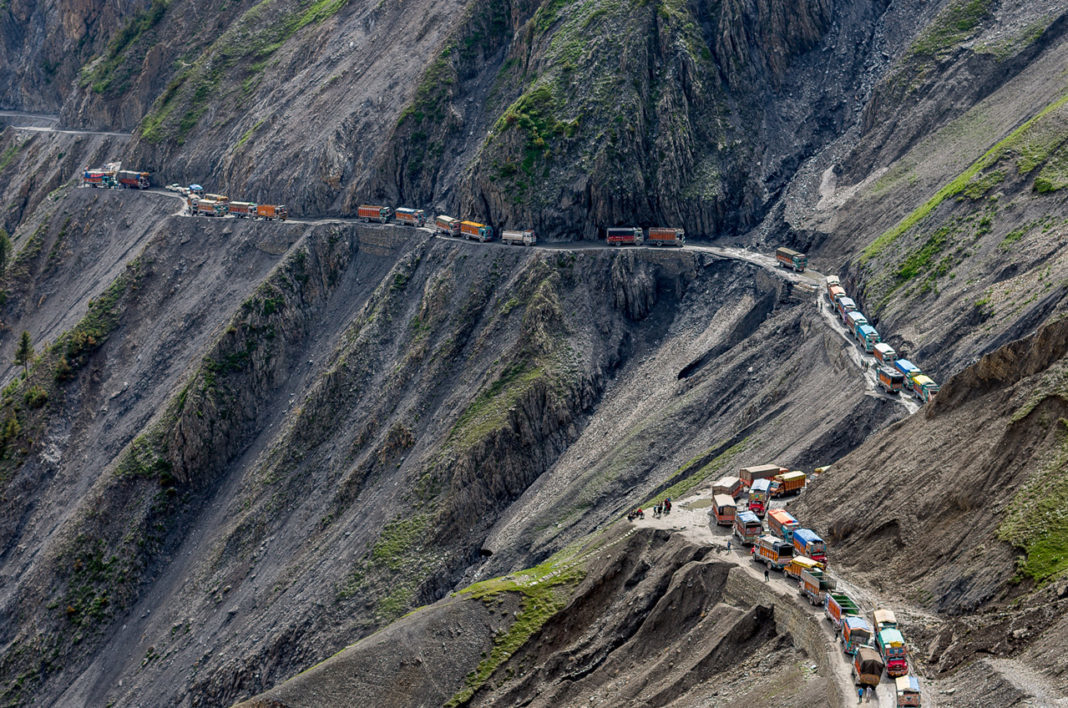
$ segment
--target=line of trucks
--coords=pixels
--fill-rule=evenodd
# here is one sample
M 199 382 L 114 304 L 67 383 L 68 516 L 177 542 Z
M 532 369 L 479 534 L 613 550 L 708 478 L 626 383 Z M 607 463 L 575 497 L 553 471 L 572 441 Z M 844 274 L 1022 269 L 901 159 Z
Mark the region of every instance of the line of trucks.
M 853 299 L 848 297 L 837 276 L 826 276 L 826 295 L 852 336 L 866 353 L 872 354 L 878 363 L 876 374 L 878 386 L 888 393 L 895 394 L 908 391 L 925 403 L 930 401 L 940 390 L 940 386 L 910 361 L 899 357 L 891 346 L 881 341 L 880 335 L 861 312 Z
M 878 686 L 883 670 L 894 679 L 898 706 L 921 706 L 919 682 L 909 672 L 907 646 L 892 611 L 876 608 L 869 623 L 858 605 L 847 593 L 837 590 L 837 583 L 827 572 L 826 543 L 813 530 L 802 527 L 801 523 L 785 509 L 769 509 L 770 499 L 798 493 L 805 487 L 805 474 L 772 464 L 740 468 L 737 476 L 725 476 L 713 483 L 713 504 L 710 510 L 710 524 L 731 527 L 733 536 L 744 546 L 750 546 L 753 560 L 797 582 L 798 592 L 812 604 L 823 607 L 825 615 L 834 625 L 836 637 L 851 660 L 853 678 L 857 686 Z M 748 492 L 748 509 L 739 512 L 737 499 Z
M 224 217 L 231 216 L 238 218 L 285 221 L 289 215 L 285 205 L 261 204 L 252 202 L 232 201 L 225 195 L 204 192 L 203 187 L 195 183 L 186 188 L 171 184 L 166 188 L 186 196 L 187 211 L 192 216 Z
M 118 189 L 123 188 L 146 189 L 151 186 L 148 172 L 133 170 L 121 170 L 121 163 L 109 163 L 102 168 L 85 168 L 82 172 L 82 186 L 94 188 L 107 188 Z

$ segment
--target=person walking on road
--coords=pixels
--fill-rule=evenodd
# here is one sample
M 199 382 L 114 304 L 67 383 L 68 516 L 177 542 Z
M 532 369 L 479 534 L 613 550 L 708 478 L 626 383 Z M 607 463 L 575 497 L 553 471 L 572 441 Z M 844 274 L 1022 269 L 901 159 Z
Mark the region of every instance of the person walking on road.
M 731 550 L 731 539 L 728 539 L 726 544 L 726 548 L 727 552 L 730 552 Z
M 765 567 L 764 574 L 765 582 L 769 582 L 770 577 L 769 570 Z
M 875 690 L 872 688 L 874 687 L 868 686 L 865 691 L 865 702 L 870 703 Z
M 862 686 L 858 688 L 858 704 L 860 704 L 863 700 L 865 690 L 866 689 Z

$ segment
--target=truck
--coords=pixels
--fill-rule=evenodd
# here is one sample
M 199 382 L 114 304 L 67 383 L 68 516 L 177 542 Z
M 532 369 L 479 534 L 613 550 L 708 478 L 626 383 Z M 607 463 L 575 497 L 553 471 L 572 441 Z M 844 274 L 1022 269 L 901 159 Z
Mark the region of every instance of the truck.
M 222 217 L 228 214 L 227 204 L 210 199 L 204 198 L 195 200 L 193 206 L 195 215 L 215 216 Z
M 877 370 L 877 385 L 888 393 L 900 393 L 904 384 L 904 375 L 900 372 L 885 366 L 880 366 Z
M 149 173 L 145 172 L 125 170 L 119 170 L 116 175 L 118 184 L 125 188 L 148 189 L 151 185 L 149 179 Z
M 852 337 L 856 338 L 859 327 L 869 324 L 868 321 L 864 315 L 859 311 L 853 311 L 845 314 L 845 324 L 849 329 Z
M 770 490 L 772 483 L 770 479 L 757 479 L 750 489 L 748 503 L 748 509 L 754 513 L 759 517 L 763 517 L 767 511 Z M 740 480 L 738 480 L 739 489 L 741 485 Z
M 840 285 L 830 285 L 827 290 L 829 299 L 832 304 L 836 304 L 838 299 L 841 297 L 845 297 L 846 292 Z
M 854 301 L 848 297 L 839 297 L 836 305 L 839 315 L 845 324 L 849 324 L 847 319 L 848 313 L 858 311 L 858 309 Z
M 864 324 L 857 328 L 856 335 L 857 340 L 866 352 L 872 352 L 874 345 L 880 342 L 880 336 L 875 328 L 868 324 Z
M 872 636 L 872 627 L 865 618 L 858 616 L 845 616 L 841 625 L 841 639 L 843 643 L 843 651 L 853 656 L 860 647 L 867 646 Z
M 921 375 L 922 371 L 908 360 L 904 359 L 896 359 L 893 364 L 894 368 L 901 372 L 908 380 L 915 376 Z
M 359 205 L 357 215 L 364 222 L 377 221 L 383 224 L 387 223 L 392 216 L 392 210 L 389 206 L 366 205 Z
M 685 244 L 685 233 L 683 229 L 663 227 L 653 227 L 648 230 L 648 241 L 650 245 L 659 246 L 674 246 L 683 247 Z
M 779 266 L 790 268 L 797 272 L 804 272 L 807 266 L 807 255 L 788 248 L 781 247 L 776 250 L 776 260 Z
M 841 286 L 840 278 L 836 275 L 829 275 L 825 277 L 825 284 L 828 288 L 833 285 L 834 286 Z
M 883 661 L 879 653 L 870 647 L 860 647 L 855 653 L 852 664 L 852 672 L 853 680 L 856 685 L 875 688 L 880 682 L 884 667 Z
M 825 565 L 804 556 L 793 555 L 789 563 L 784 567 L 783 572 L 785 576 L 796 580 L 800 580 L 801 574 L 804 570 L 814 569 L 823 570 Z
M 188 187 L 188 193 L 192 195 L 200 196 L 204 194 L 204 189 L 201 185 L 197 184 L 190 184 Z
M 810 604 L 818 606 L 823 605 L 826 594 L 835 588 L 835 583 L 824 571 L 816 568 L 802 570 L 799 582 L 799 593 L 808 599 Z
M 897 629 L 897 624 L 896 617 L 891 610 L 883 608 L 876 608 L 872 614 L 872 622 L 876 632 L 886 629 Z
M 462 237 L 469 240 L 475 240 L 481 242 L 487 242 L 491 240 L 493 235 L 493 231 L 492 227 L 478 222 L 468 221 L 461 221 L 460 228 Z
M 92 188 L 114 188 L 118 186 L 114 173 L 106 170 L 98 169 L 87 170 L 83 171 L 83 185 L 87 185 Z
M 776 475 L 772 482 L 769 491 L 772 498 L 779 498 L 793 494 L 798 494 L 806 485 L 807 476 L 802 471 L 793 471 L 784 474 Z
M 239 218 L 255 218 L 257 214 L 257 204 L 249 202 L 230 202 L 228 205 L 228 213 Z
M 753 560 L 764 563 L 768 568 L 782 571 L 790 563 L 793 557 L 793 549 L 790 544 L 777 536 L 769 535 L 762 535 L 757 538 L 754 547 Z
M 762 523 L 758 517 L 750 511 L 743 511 L 735 515 L 733 527 L 733 534 L 738 537 L 742 545 L 753 545 L 762 533 L 763 529 Z
M 860 610 L 856 603 L 844 592 L 835 592 L 833 591 L 826 594 L 824 606 L 825 613 L 834 625 L 836 632 L 840 631 L 844 620 L 847 617 L 860 615 Z
M 912 675 L 898 677 L 895 679 L 896 699 L 896 704 L 897 708 L 912 707 L 921 707 L 921 692 L 918 679 Z
M 256 204 L 256 217 L 260 219 L 271 220 L 278 220 L 285 221 L 288 217 L 288 213 L 287 209 L 284 205 Z
M 940 390 L 940 386 L 927 376 L 923 374 L 919 374 L 910 378 L 912 392 L 925 403 L 930 401 Z
M 611 246 L 634 245 L 641 245 L 643 241 L 643 234 L 642 229 L 635 227 L 610 227 L 606 229 L 606 243 Z
M 394 213 L 394 217 L 398 224 L 416 227 L 422 227 L 426 221 L 426 214 L 424 210 L 420 209 L 407 208 L 403 207 L 398 207 Z
M 720 526 L 732 526 L 734 522 L 736 510 L 736 502 L 732 496 L 721 494 L 716 494 L 713 498 L 713 503 L 712 514 L 716 520 L 716 524 Z
M 216 201 L 220 203 L 227 203 L 231 200 L 226 195 L 218 194 L 207 193 L 202 195 L 204 198 Z
M 771 532 L 787 541 L 792 542 L 792 535 L 794 531 L 800 527 L 799 521 L 784 509 L 773 509 L 768 512 L 768 525 Z
M 713 484 L 713 494 L 724 494 L 736 499 L 740 494 L 743 488 L 743 484 L 739 478 L 732 476 L 724 476 L 717 480 Z
M 451 236 L 460 236 L 460 220 L 447 215 L 438 215 L 435 219 L 434 226 L 435 232 Z
M 825 545 L 823 540 L 814 532 L 808 529 L 802 528 L 796 528 L 792 534 L 792 541 L 794 545 L 795 551 L 798 555 L 804 555 L 821 562 L 826 563 Z
M 873 349 L 873 353 L 876 359 L 885 364 L 890 365 L 897 357 L 895 350 L 883 341 L 874 345 Z
M 503 243 L 524 246 L 534 246 L 536 243 L 536 236 L 534 230 L 504 230 L 501 234 L 501 239 Z
M 876 646 L 886 667 L 887 674 L 892 677 L 906 676 L 909 672 L 907 656 L 907 649 L 901 632 L 895 628 L 887 628 L 877 632 L 876 637 Z
M 779 474 L 790 472 L 787 468 L 771 464 L 765 464 L 756 466 L 741 468 L 738 475 L 747 488 L 751 488 L 753 483 L 757 479 L 766 478 L 770 479 Z

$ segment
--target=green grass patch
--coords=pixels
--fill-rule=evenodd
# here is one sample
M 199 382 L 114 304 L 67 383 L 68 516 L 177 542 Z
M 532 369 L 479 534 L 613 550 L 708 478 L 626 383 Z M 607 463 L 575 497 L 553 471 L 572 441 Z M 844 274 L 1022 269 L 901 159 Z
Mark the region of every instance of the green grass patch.
M 130 78 L 140 69 L 144 56 L 144 51 L 137 56 L 133 56 L 130 51 L 146 33 L 159 24 L 172 0 L 153 0 L 150 6 L 137 14 L 113 36 L 102 57 L 91 69 L 83 68 L 81 76 L 82 85 L 90 85 L 94 92 L 102 94 L 115 87 L 120 92 L 128 87 Z
M 141 259 L 135 259 L 128 264 L 126 270 L 97 298 L 89 302 L 88 311 L 81 321 L 73 328 L 56 339 L 52 346 L 52 350 L 63 355 L 71 367 L 76 368 L 84 363 L 85 355 L 98 348 L 118 325 L 122 312 L 120 301 L 129 289 L 137 286 L 142 276 Z
M 565 606 L 571 592 L 584 576 L 585 571 L 577 565 L 567 567 L 564 563 L 567 554 L 557 555 L 534 568 L 511 575 L 481 582 L 464 589 L 461 594 L 488 601 L 505 592 L 514 592 L 522 595 L 521 607 L 510 628 L 496 637 L 491 652 L 465 680 L 466 685 L 447 702 L 446 706 L 455 707 L 466 703 L 502 663 L 506 661 Z
M 865 264 L 883 252 L 887 247 L 929 215 L 945 200 L 961 193 L 971 184 L 978 174 L 991 167 L 1010 151 L 1018 148 L 1022 141 L 1040 120 L 1068 103 L 1068 93 L 1047 106 L 996 144 L 953 180 L 944 186 L 923 204 L 881 235 L 865 248 L 860 259 L 861 264 Z
M 984 19 L 990 16 L 993 0 L 956 0 L 943 9 L 925 29 L 908 50 L 907 55 L 939 58 L 944 56 L 976 33 Z
M 999 184 L 1004 181 L 1006 175 L 1004 171 L 1000 170 L 993 170 L 988 172 L 982 172 L 975 174 L 962 191 L 963 196 L 973 200 L 981 199 L 986 193 Z
M 2 154 L 0 154 L 0 171 L 6 168 L 14 159 L 20 150 L 23 144 L 22 142 L 15 142 L 4 150 Z
M 1063 144 L 1050 155 L 1034 180 L 1034 189 L 1039 193 L 1048 193 L 1058 191 L 1068 186 L 1068 144 Z
M 1025 555 L 1018 563 L 1018 573 L 1042 584 L 1063 575 L 1068 566 L 1068 475 L 1063 474 L 1068 464 L 1068 420 L 1061 418 L 1057 421 L 1057 433 L 1060 437 L 1060 446 L 1054 459 L 1041 471 L 1034 475 L 1014 496 L 997 531 L 999 539 L 1006 541 L 1023 550 Z
M 507 424 L 509 411 L 537 382 L 547 376 L 546 369 L 527 359 L 508 364 L 490 386 L 483 390 L 461 415 L 450 433 L 449 440 L 462 448 L 467 448 Z
M 428 529 L 430 518 L 428 514 L 413 514 L 395 518 L 384 526 L 370 554 L 371 562 L 378 566 L 383 566 L 395 571 L 403 568 L 410 563 L 412 552 L 420 547 Z
M 263 124 L 266 120 L 259 120 L 243 134 L 234 147 L 235 150 L 239 149 L 247 143 L 250 138 Z

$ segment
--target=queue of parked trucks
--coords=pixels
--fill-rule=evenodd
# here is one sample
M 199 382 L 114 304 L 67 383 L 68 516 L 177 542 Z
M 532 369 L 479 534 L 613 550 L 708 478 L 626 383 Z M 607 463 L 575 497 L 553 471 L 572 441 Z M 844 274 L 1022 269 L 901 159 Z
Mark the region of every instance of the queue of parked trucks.
M 872 354 L 878 363 L 876 374 L 878 386 L 888 393 L 895 394 L 908 391 L 925 403 L 931 400 L 940 390 L 940 386 L 910 361 L 899 357 L 893 348 L 881 340 L 880 335 L 859 309 L 854 300 L 848 297 L 837 276 L 826 277 L 826 294 L 851 335 L 865 352 Z
M 851 663 L 854 682 L 859 687 L 878 686 L 884 671 L 894 680 L 898 706 L 921 706 L 919 681 L 909 674 L 908 649 L 892 611 L 878 607 L 868 619 L 854 599 L 827 573 L 827 553 L 825 541 L 814 531 L 805 527 L 786 509 L 769 509 L 770 497 L 801 493 L 807 475 L 773 464 L 742 467 L 736 476 L 725 476 L 713 482 L 713 502 L 710 512 L 710 522 L 718 526 L 729 526 L 736 541 L 744 546 L 751 546 L 752 559 L 796 582 L 799 594 L 814 605 L 821 606 Z M 739 509 L 738 497 L 748 493 L 747 509 Z M 766 517 L 766 528 L 760 517 Z

